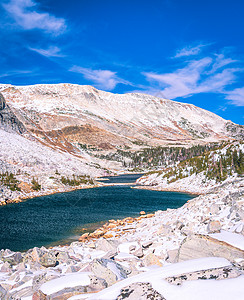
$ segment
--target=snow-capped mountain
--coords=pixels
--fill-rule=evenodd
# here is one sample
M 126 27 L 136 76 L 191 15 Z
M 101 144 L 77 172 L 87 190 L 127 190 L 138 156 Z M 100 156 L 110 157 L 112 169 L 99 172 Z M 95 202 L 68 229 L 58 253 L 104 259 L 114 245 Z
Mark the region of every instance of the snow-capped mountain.
M 0 175 L 4 173 L 4 180 L 9 182 L 12 189 L 16 190 L 17 181 L 11 177 L 5 172 L 12 172 L 21 183 L 28 184 L 27 190 L 31 190 L 31 183 L 34 177 L 39 181 L 43 189 L 59 188 L 62 183 L 62 177 L 64 182 L 71 182 L 68 178 L 75 178 L 76 182 L 82 179 L 84 175 L 96 176 L 126 170 L 125 165 L 120 160 L 108 158 L 111 153 L 121 154 L 119 151 L 130 151 L 123 154 L 127 155 L 146 147 L 174 145 L 188 146 L 216 141 L 234 139 L 243 139 L 244 133 L 244 127 L 225 120 L 210 112 L 192 105 L 137 93 L 119 95 L 97 90 L 90 86 L 84 86 L 69 84 L 38 85 L 24 86 L 0 85 Z
M 0 89 L 8 104 L 28 130 L 39 138 L 48 139 L 50 143 L 61 143 L 60 148 L 66 146 L 72 148 L 76 142 L 92 145 L 102 149 L 110 149 L 124 145 L 131 146 L 137 142 L 151 144 L 184 143 L 193 143 L 201 141 L 217 141 L 232 138 L 237 138 L 244 134 L 243 128 L 212 113 L 191 104 L 187 104 L 137 93 L 119 95 L 97 90 L 90 86 L 84 86 L 69 84 L 38 84 L 40 85 L 24 86 L 0 85 Z

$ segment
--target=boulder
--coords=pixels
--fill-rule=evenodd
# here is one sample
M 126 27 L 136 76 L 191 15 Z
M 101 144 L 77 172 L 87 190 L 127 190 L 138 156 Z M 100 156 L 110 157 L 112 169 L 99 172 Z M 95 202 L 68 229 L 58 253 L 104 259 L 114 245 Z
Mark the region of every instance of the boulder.
M 39 260 L 41 265 L 45 267 L 53 267 L 57 264 L 57 260 L 56 256 L 53 253 L 47 252 L 45 253 L 41 256 L 40 256 Z
M 157 232 L 158 235 L 161 235 L 166 236 L 170 234 L 171 234 L 172 230 L 171 229 L 168 225 L 162 224 L 159 228 Z
M 215 215 L 219 213 L 221 209 L 221 206 L 217 204 L 215 204 L 215 203 L 211 205 L 210 209 L 210 213 L 213 215 Z
M 143 260 L 145 266 L 149 266 L 156 265 L 160 267 L 162 267 L 162 264 L 159 259 L 155 254 L 151 253 L 147 254 Z
M 154 243 L 151 241 L 146 241 L 142 243 L 142 248 L 148 248 Z
M 7 295 L 7 290 L 0 284 L 0 299 L 5 299 L 6 293 Z
M 107 252 L 111 251 L 112 252 L 116 252 L 118 244 L 118 241 L 114 240 L 108 240 L 101 238 L 103 239 L 99 239 L 96 243 L 96 248 L 97 250 L 101 250 Z
M 14 300 L 18 300 L 23 298 L 26 297 L 31 297 L 33 295 L 33 291 L 32 286 L 29 286 L 25 287 L 21 288 L 21 287 L 17 290 L 11 293 L 11 290 L 9 293 L 9 297 L 8 299 Z
M 218 221 L 210 221 L 207 228 L 208 233 L 213 233 L 220 232 L 221 228 L 221 223 Z
M 47 282 L 43 284 L 37 292 L 35 292 L 32 299 L 35 300 L 66 300 L 71 297 L 77 295 L 85 293 L 90 293 L 99 291 L 107 287 L 107 284 L 105 280 L 97 277 L 93 275 L 89 275 L 89 273 L 77 273 L 75 274 L 70 274 Z
M 144 255 L 143 250 L 140 246 L 140 248 L 136 250 L 133 252 L 130 253 L 137 257 L 140 258 L 142 258 Z
M 179 249 L 175 249 L 171 250 L 168 250 L 167 255 L 166 261 L 170 263 L 176 263 L 178 260 Z
M 1 266 L 0 271 L 1 272 L 11 272 L 11 267 L 9 263 L 7 262 L 3 262 L 5 263 Z
M 56 255 L 56 258 L 59 263 L 69 263 L 70 259 L 71 260 L 69 256 L 68 252 L 63 251 L 59 251 Z
M 130 270 L 125 268 L 121 265 L 112 260 L 101 258 L 103 259 L 97 259 L 93 261 L 90 265 L 92 271 L 97 277 L 105 279 L 109 286 L 115 283 L 116 281 L 121 280 L 127 278 L 127 276 L 130 272 Z
M 216 268 L 204 270 L 200 270 L 195 272 L 184 273 L 176 276 L 167 277 L 165 280 L 171 284 L 176 285 L 181 285 L 184 281 L 199 280 L 215 279 L 218 280 L 235 278 L 241 275 L 241 271 L 231 265 L 224 267 L 220 268 Z
M 120 293 L 116 299 L 117 300 L 121 300 L 125 299 L 130 300 L 146 300 L 150 299 L 157 300 L 165 300 L 165 298 L 159 293 L 154 289 L 153 289 L 151 284 L 147 282 L 136 282 L 121 289 Z
M 9 263 L 11 265 L 16 265 L 22 262 L 23 258 L 20 252 L 15 252 L 17 253 L 14 253 L 10 255 L 3 257 L 3 259 L 2 260 Z
M 229 261 L 233 261 L 237 258 L 244 258 L 244 251 L 227 243 L 206 235 L 201 235 L 199 234 L 197 235 L 188 236 L 182 243 L 180 247 L 178 257 L 178 261 L 183 261 L 197 258 L 206 257 L 222 257 L 228 259 Z

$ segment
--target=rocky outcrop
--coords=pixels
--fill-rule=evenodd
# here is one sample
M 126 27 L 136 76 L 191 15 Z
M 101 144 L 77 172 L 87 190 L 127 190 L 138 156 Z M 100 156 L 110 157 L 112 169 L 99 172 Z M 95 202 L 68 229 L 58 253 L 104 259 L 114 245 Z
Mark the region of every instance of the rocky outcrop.
M 91 264 L 91 270 L 97 277 L 102 278 L 106 281 L 109 286 L 115 283 L 116 281 L 121 280 L 127 278 L 127 275 L 131 273 L 130 269 L 126 269 L 121 265 L 120 264 L 108 259 L 95 259 Z
M 165 298 L 159 293 L 155 290 L 149 282 L 137 282 L 125 287 L 122 289 L 121 290 L 119 296 L 115 299 L 118 300 L 124 300 L 122 299 L 131 300 L 139 300 L 137 299 L 144 300 L 152 299 L 157 300 L 165 300 Z
M 0 92 L 0 128 L 2 128 L 7 131 L 12 131 L 16 132 L 20 134 L 24 133 L 26 130 L 24 125 L 17 117 L 6 103 L 6 102 L 2 94 Z
M 235 278 L 241 275 L 242 274 L 241 270 L 231 265 L 224 267 L 220 268 L 216 268 L 205 270 L 201 270 L 194 272 L 185 273 L 175 276 L 165 278 L 168 283 L 175 285 L 182 285 L 183 281 L 202 280 L 214 279 L 218 280 Z
M 218 240 L 206 235 L 194 235 L 186 238 L 182 243 L 179 249 L 178 256 L 178 261 L 182 261 L 204 257 L 213 257 L 211 256 L 223 257 L 233 262 L 238 258 L 244 259 L 244 250 L 240 249 L 229 244 L 225 242 Z

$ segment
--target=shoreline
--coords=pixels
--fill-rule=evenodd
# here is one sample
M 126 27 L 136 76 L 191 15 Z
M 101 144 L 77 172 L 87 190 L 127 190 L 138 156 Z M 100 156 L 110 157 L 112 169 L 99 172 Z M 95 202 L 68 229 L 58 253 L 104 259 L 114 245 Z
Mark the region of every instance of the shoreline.
M 169 188 L 163 188 L 157 187 L 146 185 L 139 185 L 131 188 L 136 189 L 141 189 L 157 191 L 168 192 L 176 192 L 189 194 L 197 196 L 206 194 L 203 192 L 194 193 L 190 191 L 185 189 Z
M 98 239 L 104 235 L 97 236 L 97 232 L 104 231 L 110 223 L 111 221 L 107 219 L 101 222 L 97 222 L 97 226 L 93 223 L 91 227 L 87 224 L 88 226 L 82 225 L 84 226 L 78 226 L 79 232 L 75 237 L 71 235 L 65 238 L 63 238 L 57 241 L 52 242 L 48 245 L 44 245 L 47 249 L 51 249 L 55 247 L 63 247 L 70 246 L 74 242 L 79 241 L 80 237 L 84 235 L 89 236 L 89 239 Z M 43 194 L 38 196 L 29 197 L 26 199 L 21 199 L 20 203 L 21 202 L 34 198 L 38 197 L 47 196 L 53 194 L 57 194 L 67 192 L 71 192 L 77 190 L 106 187 L 107 186 L 127 186 L 133 189 L 138 187 L 132 186 L 136 184 L 135 182 L 133 183 L 103 183 L 92 186 L 80 187 L 73 188 L 63 191 L 56 191 L 52 193 Z M 155 210 L 157 211 L 150 212 L 144 213 L 146 212 L 141 212 L 132 216 L 130 214 L 122 219 L 113 219 L 112 218 L 112 223 L 119 227 L 127 225 L 127 221 L 130 220 L 129 224 L 130 223 L 140 221 L 141 219 L 153 217 L 160 209 Z M 30 249 L 22 250 L 20 252 L 25 252 Z M 163 211 L 166 211 L 171 208 L 167 208 Z M 142 189 L 146 189 L 148 187 L 142 187 Z M 104 232 L 105 238 L 108 238 L 105 233 Z M 190 193 L 185 192 L 189 195 Z M 186 203 L 190 200 L 189 198 Z
M 15 198 L 2 201 L 0 201 L 0 207 L 5 206 L 9 204 L 20 203 L 27 200 L 39 197 L 51 195 L 61 193 L 66 193 L 71 192 L 77 190 L 87 189 L 101 187 L 105 186 L 126 185 L 132 185 L 136 184 L 136 182 L 128 183 L 107 183 L 101 182 L 103 181 L 107 181 L 110 179 L 106 178 L 104 180 L 102 175 L 101 177 L 96 177 L 95 180 L 99 180 L 93 185 L 82 186 L 72 187 L 61 187 L 56 189 L 40 191 L 36 192 L 34 191 L 30 193 L 35 194 L 26 196 L 25 195 L 21 196 L 21 195 Z M 110 176 L 106 176 L 109 177 L 117 177 L 121 175 L 125 175 L 142 174 L 140 173 L 124 173 L 122 174 L 118 174 Z
M 13 199 L 9 199 L 6 204 L 6 201 L 1 201 L 0 203 L 0 207 L 8 205 L 8 204 L 19 203 L 35 198 L 52 195 L 54 194 L 65 193 L 71 192 L 76 190 L 80 190 L 94 188 L 102 187 L 104 185 L 97 184 L 96 185 L 84 186 L 73 187 L 65 188 L 62 191 L 61 189 L 57 190 L 52 190 L 40 192 L 38 192 L 38 194 L 25 196 L 23 197 L 21 196 Z

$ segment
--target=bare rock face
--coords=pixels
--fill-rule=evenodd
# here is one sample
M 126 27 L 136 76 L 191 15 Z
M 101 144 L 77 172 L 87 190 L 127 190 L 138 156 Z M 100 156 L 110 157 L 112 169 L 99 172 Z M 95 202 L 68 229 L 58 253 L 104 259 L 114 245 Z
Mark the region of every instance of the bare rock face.
M 4 129 L 8 131 L 14 131 L 20 134 L 22 134 L 24 131 L 25 133 L 25 128 L 23 124 L 16 116 L 7 104 L 2 94 L 0 92 L 0 128 L 3 127 L 3 129 Z
M 185 273 L 175 276 L 173 276 L 166 278 L 166 281 L 174 285 L 181 285 L 184 281 L 199 280 L 215 279 L 218 280 L 226 279 L 235 278 L 241 275 L 241 271 L 234 267 L 230 265 L 222 268 L 217 268 L 205 270 L 202 270 L 194 272 Z
M 244 258 L 244 251 L 229 244 L 225 242 L 220 241 L 211 237 L 198 234 L 200 235 L 195 235 L 187 237 L 182 243 L 179 250 L 178 259 L 179 262 L 182 261 L 204 257 L 222 257 L 228 259 L 229 261 L 233 261 L 237 258 Z
M 6 104 L 5 100 L 2 94 L 0 92 L 0 111 L 4 109 L 6 105 Z
M 151 284 L 150 283 L 138 282 L 127 286 L 122 289 L 121 288 L 120 295 L 115 299 L 117 300 L 121 300 L 125 299 L 130 300 L 139 300 L 137 299 L 144 300 L 152 299 L 157 300 L 165 300 L 165 298 L 159 293 L 154 289 L 153 289 Z

